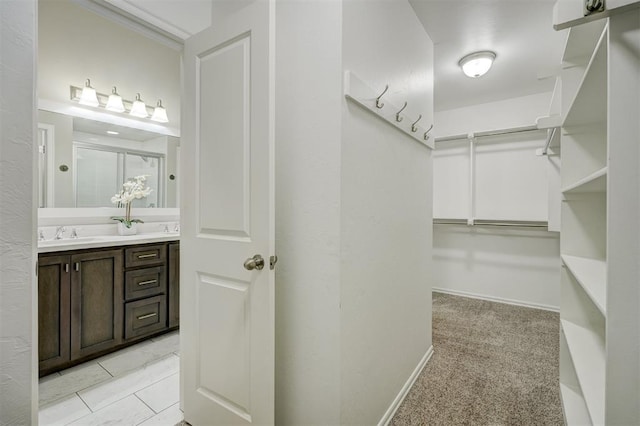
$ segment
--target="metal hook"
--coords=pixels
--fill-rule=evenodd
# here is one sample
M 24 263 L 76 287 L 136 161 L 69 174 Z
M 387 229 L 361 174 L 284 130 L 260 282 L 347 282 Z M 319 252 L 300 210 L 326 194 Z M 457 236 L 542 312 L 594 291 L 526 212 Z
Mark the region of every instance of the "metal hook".
M 427 132 L 425 132 L 423 137 L 425 141 L 429 139 L 429 137 L 428 133 L 432 130 L 433 126 L 433 124 L 429 127 L 430 128 L 425 131 Z
M 403 119 L 403 117 L 400 117 L 400 113 L 407 107 L 407 102 L 405 102 L 403 106 L 396 114 L 396 120 L 397 122 L 401 122 Z
M 422 115 L 419 115 L 419 118 L 412 124 L 411 129 L 412 132 L 417 132 L 418 128 L 416 125 L 422 118 Z
M 380 102 L 381 97 L 386 93 L 389 87 L 388 84 L 385 87 L 384 91 L 376 98 L 376 107 L 380 109 L 381 108 L 384 106 L 384 103 Z

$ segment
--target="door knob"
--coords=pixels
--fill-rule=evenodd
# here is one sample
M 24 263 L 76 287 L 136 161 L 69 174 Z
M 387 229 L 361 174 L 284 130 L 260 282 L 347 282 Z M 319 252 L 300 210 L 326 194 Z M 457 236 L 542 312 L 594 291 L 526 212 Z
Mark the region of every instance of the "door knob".
M 248 258 L 244 263 L 244 268 L 248 270 L 255 270 L 253 269 L 262 270 L 264 267 L 264 260 L 260 254 L 255 254 L 252 258 Z

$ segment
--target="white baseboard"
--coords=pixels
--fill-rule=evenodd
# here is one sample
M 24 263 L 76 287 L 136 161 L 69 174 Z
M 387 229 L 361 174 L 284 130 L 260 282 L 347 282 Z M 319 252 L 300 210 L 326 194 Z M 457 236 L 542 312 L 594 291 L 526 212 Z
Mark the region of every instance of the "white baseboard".
M 555 312 L 559 312 L 559 307 L 515 300 L 492 296 L 483 295 L 462 291 L 439 288 L 434 287 L 431 291 L 435 292 L 448 294 L 465 297 L 490 301 L 495 302 L 532 308 Z
M 385 426 L 389 424 L 396 412 L 425 366 L 433 354 L 433 347 L 431 345 L 404 385 L 396 397 L 379 422 L 377 426 Z

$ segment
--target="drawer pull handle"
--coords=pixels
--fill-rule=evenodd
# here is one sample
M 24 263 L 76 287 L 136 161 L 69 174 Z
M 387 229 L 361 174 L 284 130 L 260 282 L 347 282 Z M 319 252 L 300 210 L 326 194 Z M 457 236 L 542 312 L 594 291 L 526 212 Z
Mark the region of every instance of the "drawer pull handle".
M 157 279 L 153 279 L 153 280 L 142 281 L 137 284 L 138 286 L 142 286 L 146 285 L 153 284 L 157 283 Z
M 139 259 L 143 259 L 157 257 L 157 253 L 153 253 L 151 254 L 138 255 L 137 257 Z
M 141 320 L 149 318 L 156 316 L 157 316 L 157 313 L 153 312 L 155 313 L 151 313 L 143 315 L 137 317 L 138 320 Z

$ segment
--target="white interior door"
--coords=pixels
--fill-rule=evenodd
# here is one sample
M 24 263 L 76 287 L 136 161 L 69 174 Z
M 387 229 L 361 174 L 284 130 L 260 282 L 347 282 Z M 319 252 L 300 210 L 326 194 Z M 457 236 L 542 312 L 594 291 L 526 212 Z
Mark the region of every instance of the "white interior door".
M 181 362 L 183 405 L 186 421 L 195 425 L 274 424 L 274 272 L 270 268 L 270 256 L 274 255 L 274 214 L 273 159 L 274 122 L 273 105 L 273 2 L 260 0 L 251 3 L 217 25 L 187 40 L 184 51 L 184 94 L 182 142 L 182 165 L 183 177 L 181 212 Z M 260 261 L 250 261 L 256 254 L 264 258 L 264 269 L 258 270 Z

